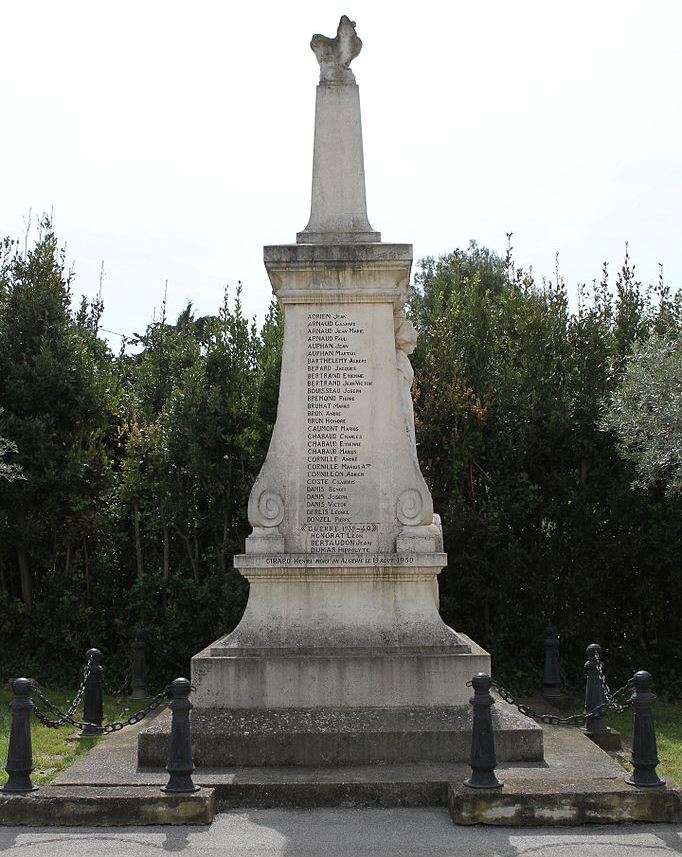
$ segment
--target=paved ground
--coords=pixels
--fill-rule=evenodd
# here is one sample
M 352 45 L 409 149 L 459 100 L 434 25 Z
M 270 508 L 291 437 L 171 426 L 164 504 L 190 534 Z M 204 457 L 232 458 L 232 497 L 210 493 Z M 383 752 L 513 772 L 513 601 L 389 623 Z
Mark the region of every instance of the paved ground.
M 682 853 L 682 826 L 660 825 L 603 826 L 555 829 L 466 828 L 452 826 L 446 808 L 407 809 L 321 809 L 307 810 L 273 809 L 236 810 L 219 814 L 211 827 L 189 828 L 173 827 L 103 828 L 43 828 L 32 831 L 22 828 L 0 828 L 0 853 L 18 857 L 149 857 L 175 851 L 189 857 L 356 857 L 492 857 L 661 857 Z

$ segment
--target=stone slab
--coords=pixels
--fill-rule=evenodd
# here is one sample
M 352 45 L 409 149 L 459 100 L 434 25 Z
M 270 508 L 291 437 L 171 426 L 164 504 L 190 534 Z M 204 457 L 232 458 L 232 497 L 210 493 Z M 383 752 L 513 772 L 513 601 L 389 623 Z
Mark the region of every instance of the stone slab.
M 556 777 L 520 776 L 518 770 L 505 775 L 503 788 L 496 790 L 471 790 L 459 782 L 448 785 L 448 804 L 451 817 L 455 824 L 529 827 L 551 825 L 571 825 L 643 822 L 674 823 L 682 821 L 682 796 L 678 788 L 654 789 L 639 789 L 628 785 L 622 780 L 585 780 L 557 781 Z
M 304 647 L 299 651 L 250 648 L 247 652 L 240 645 L 242 631 L 241 626 L 225 641 L 218 641 L 192 658 L 192 682 L 198 690 L 192 695 L 196 709 L 215 708 L 257 709 L 311 708 L 420 707 L 427 701 L 433 707 L 467 704 L 471 693 L 465 683 L 479 671 L 490 672 L 490 655 L 463 634 L 453 635 L 457 644 L 448 651 L 443 645 L 379 650 L 375 647 L 341 648 Z M 470 651 L 459 652 L 461 645 L 466 646 Z
M 215 814 L 215 791 L 211 788 L 203 788 L 192 794 L 165 794 L 159 787 L 131 786 L 92 786 L 48 785 L 26 795 L 10 795 L 0 792 L 0 825 L 56 826 L 90 826 L 157 825 L 205 825 L 211 823 Z
M 263 248 L 264 263 L 281 264 L 287 267 L 301 265 L 333 264 L 356 267 L 361 264 L 402 262 L 411 264 L 413 256 L 413 248 L 411 244 L 403 243 L 379 243 L 359 244 L 329 243 L 324 245 L 303 244 L 267 245 Z
M 193 777 L 195 783 L 214 789 L 217 810 L 239 807 L 410 806 L 447 806 L 449 801 L 461 824 L 501 824 L 500 813 L 507 813 L 507 824 L 528 825 L 545 824 L 550 826 L 585 822 L 634 821 L 682 821 L 680 791 L 670 780 L 666 788 L 644 791 L 625 784 L 626 771 L 575 728 L 543 726 L 545 764 L 522 762 L 499 763 L 496 773 L 506 783 L 501 792 L 473 792 L 460 785 L 471 771 L 466 763 L 426 763 L 316 767 L 266 767 L 196 768 Z M 75 786 L 126 786 L 164 784 L 168 777 L 163 767 L 141 768 L 136 764 L 137 736 L 142 724 L 107 737 L 58 777 L 56 784 Z
M 470 705 L 456 707 L 376 708 L 348 709 L 324 708 L 308 710 L 294 709 L 264 710 L 195 709 L 192 716 L 193 757 L 198 766 L 315 766 L 464 761 L 468 758 L 471 744 L 471 716 Z M 542 728 L 500 700 L 493 709 L 497 756 L 500 761 L 533 761 L 541 763 L 543 759 Z M 160 765 L 165 761 L 170 731 L 170 712 L 165 712 L 139 733 L 138 760 L 141 765 Z

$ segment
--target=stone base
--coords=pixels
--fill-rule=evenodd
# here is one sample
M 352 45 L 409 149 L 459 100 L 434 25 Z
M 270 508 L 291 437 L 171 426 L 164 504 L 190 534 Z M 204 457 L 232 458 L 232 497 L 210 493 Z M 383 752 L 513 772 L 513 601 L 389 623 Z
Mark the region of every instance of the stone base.
M 465 685 L 476 672 L 490 672 L 490 658 L 483 650 L 461 655 L 438 651 L 364 652 L 342 650 L 286 653 L 268 651 L 228 652 L 216 657 L 205 651 L 192 658 L 192 681 L 197 689 L 192 701 L 197 709 L 264 709 L 340 707 L 345 708 L 420 706 L 427 701 L 430 705 L 447 706 L 467 704 L 471 691 Z
M 158 786 L 150 787 L 107 785 L 94 786 L 48 785 L 26 795 L 11 795 L 0 793 L 0 825 L 24 826 L 77 826 L 100 827 L 142 825 L 210 825 L 215 815 L 215 794 L 213 789 L 205 787 L 193 794 L 164 794 Z
M 262 766 L 327 766 L 465 761 L 469 756 L 471 745 L 471 716 L 470 705 L 447 708 L 406 708 L 234 710 L 220 709 L 196 709 L 192 716 L 192 741 L 195 764 L 201 767 Z M 542 729 L 505 702 L 498 701 L 492 711 L 498 761 L 543 762 Z M 170 713 L 165 711 L 140 733 L 138 741 L 138 760 L 140 765 L 163 765 L 166 759 L 170 727 Z
M 505 777 L 503 788 L 498 790 L 470 789 L 460 783 L 450 783 L 448 787 L 448 806 L 453 823 L 460 825 L 486 825 L 510 827 L 524 827 L 631 823 L 636 822 L 679 823 L 682 818 L 682 803 L 680 791 L 674 786 L 666 789 L 637 789 L 616 778 L 607 780 L 589 779 L 565 782 L 549 775 L 544 778 L 519 776 L 519 770 Z

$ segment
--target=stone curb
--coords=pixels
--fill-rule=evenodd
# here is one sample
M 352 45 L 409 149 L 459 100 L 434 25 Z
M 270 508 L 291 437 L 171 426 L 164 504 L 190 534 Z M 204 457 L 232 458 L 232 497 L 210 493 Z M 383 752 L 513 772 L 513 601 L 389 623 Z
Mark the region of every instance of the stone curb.
M 215 816 L 215 791 L 209 787 L 192 794 L 165 794 L 157 787 L 108 787 L 47 785 L 25 795 L 11 795 L 0 792 L 0 825 L 43 826 L 116 826 L 149 825 L 209 825 Z
M 460 784 L 449 784 L 448 789 L 448 807 L 453 823 L 461 825 L 482 825 L 523 827 L 644 822 L 653 823 L 682 823 L 682 795 L 676 786 L 651 789 L 641 789 L 616 782 L 559 785 L 540 782 L 516 782 L 510 776 L 501 790 L 472 790 Z

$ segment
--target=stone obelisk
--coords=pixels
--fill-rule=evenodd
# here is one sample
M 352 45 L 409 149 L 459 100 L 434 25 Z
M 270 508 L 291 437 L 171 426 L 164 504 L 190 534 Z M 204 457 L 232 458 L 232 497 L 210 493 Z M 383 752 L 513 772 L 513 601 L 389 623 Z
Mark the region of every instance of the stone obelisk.
M 314 35 L 311 45 L 321 67 L 317 91 L 311 213 L 295 244 L 264 247 L 265 266 L 284 315 L 284 342 L 277 418 L 267 457 L 249 498 L 248 516 L 253 529 L 234 565 L 250 582 L 249 600 L 239 627 L 192 658 L 196 735 L 209 721 L 214 735 L 248 729 L 249 741 L 224 751 L 204 749 L 203 763 L 317 764 L 421 758 L 415 730 L 433 714 L 445 722 L 455 708 L 468 703 L 467 682 L 476 671 L 490 671 L 489 655 L 465 636 L 445 626 L 438 613 L 437 576 L 446 564 L 440 523 L 418 461 L 410 389 L 413 376 L 409 358 L 417 337 L 404 312 L 412 259 L 412 245 L 383 243 L 367 217 L 359 92 L 350 64 L 362 47 L 353 22 L 343 16 L 335 38 Z M 258 731 L 279 735 L 275 755 L 253 762 Z M 390 721 L 405 735 L 406 746 L 370 738 Z M 325 731 L 325 742 L 300 741 L 301 733 Z M 442 752 L 451 759 L 451 747 L 444 744 Z

